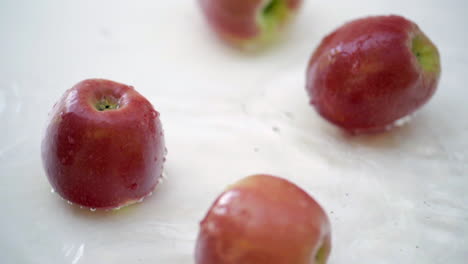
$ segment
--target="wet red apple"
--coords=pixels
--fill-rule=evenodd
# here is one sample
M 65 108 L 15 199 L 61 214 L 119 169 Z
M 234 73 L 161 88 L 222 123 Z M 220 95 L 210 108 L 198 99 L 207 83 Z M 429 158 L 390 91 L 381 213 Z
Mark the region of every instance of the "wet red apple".
M 100 208 L 107 209 L 121 207 L 138 201 L 150 194 L 158 183 L 162 173 L 165 151 L 165 146 L 162 128 L 159 118 L 159 114 L 148 101 L 131 86 L 126 85 L 107 80 L 97 79 L 88 79 L 77 84 L 66 92 L 52 110 L 49 123 L 42 144 L 42 159 L 47 176 L 54 190 L 65 199 L 73 203 L 90 208 Z
M 387 130 L 398 124 L 427 102 L 433 95 L 436 90 L 441 70 L 439 54 L 437 48 L 415 23 L 400 16 L 377 16 L 360 19 L 345 24 L 324 38 L 319 46 L 312 55 L 307 71 L 307 83 L 306 88 L 311 98 L 311 102 L 315 107 L 319 114 L 332 123 L 353 133 L 359 133 L 378 132 Z
M 304 191 L 294 184 L 284 179 L 268 175 L 255 175 L 243 179 L 229 187 L 225 192 L 220 195 L 211 207 L 200 225 L 195 254 L 196 264 L 323 264 L 327 261 L 331 248 L 331 240 L 330 225 L 327 215 L 317 202 Z
M 303 0 L 199 0 L 203 12 L 206 17 L 209 24 L 222 39 L 235 46 L 244 49 L 254 49 L 268 44 L 277 38 L 284 29 L 284 27 L 296 14 Z

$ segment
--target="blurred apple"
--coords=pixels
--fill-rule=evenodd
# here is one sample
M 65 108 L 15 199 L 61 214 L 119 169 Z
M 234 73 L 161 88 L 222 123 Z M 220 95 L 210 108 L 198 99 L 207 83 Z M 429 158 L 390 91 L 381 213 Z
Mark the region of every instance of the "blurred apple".
M 283 30 L 285 25 L 295 16 L 303 0 L 199 0 L 202 9 L 209 23 L 215 31 L 221 38 L 234 46 L 247 50 L 254 49 L 264 46 L 274 41 Z
M 97 79 L 84 80 L 66 91 L 58 103 L 54 106 L 42 145 L 42 158 L 46 173 L 51 184 L 55 191 L 68 201 L 90 208 L 101 208 L 106 209 L 124 206 L 138 201 L 151 193 L 157 184 L 162 174 L 165 151 L 165 147 L 162 128 L 159 118 L 159 114 L 147 100 L 130 86 L 107 80 Z
M 300 188 L 287 180 L 268 175 L 255 175 L 246 178 L 232 185 L 223 193 L 216 200 L 201 223 L 196 248 L 196 264 L 325 264 L 331 249 L 331 241 L 330 224 L 327 216 L 324 211 L 316 201 Z
M 416 24 L 402 17 L 401 16 L 375 16 L 356 20 L 342 26 L 324 38 L 312 56 L 307 71 L 307 90 L 311 98 L 311 102 L 323 117 L 336 125 L 354 133 L 380 132 L 401 124 L 405 119 L 429 100 L 433 95 L 437 87 L 441 70 L 439 54 L 437 48 Z

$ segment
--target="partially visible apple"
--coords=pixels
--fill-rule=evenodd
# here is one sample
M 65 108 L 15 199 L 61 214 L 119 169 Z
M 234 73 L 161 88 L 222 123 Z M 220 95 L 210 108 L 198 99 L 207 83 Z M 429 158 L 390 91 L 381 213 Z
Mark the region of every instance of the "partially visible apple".
M 266 45 L 275 40 L 282 31 L 284 27 L 296 14 L 303 0 L 199 0 L 202 9 L 209 23 L 215 31 L 221 38 L 234 46 L 244 49 L 255 49 Z
M 437 48 L 416 24 L 400 16 L 375 16 L 356 20 L 344 25 L 325 37 L 310 59 L 307 71 L 307 84 L 306 88 L 311 98 L 311 102 L 324 118 L 338 126 L 353 133 L 359 133 L 378 132 L 387 130 L 398 124 L 427 102 L 433 95 L 437 87 L 441 69 L 439 54 Z
M 317 202 L 304 191 L 294 184 L 284 179 L 268 175 L 255 175 L 243 179 L 232 185 L 223 193 L 216 200 L 201 223 L 197 241 L 195 254 L 196 264 L 323 264 L 327 261 L 331 248 L 331 240 L 330 225 L 327 215 Z
M 69 201 L 85 207 L 107 209 L 121 207 L 135 202 L 150 194 L 158 183 L 162 173 L 165 153 L 165 146 L 162 127 L 159 118 L 159 114 L 147 100 L 130 86 L 107 80 L 97 79 L 88 79 L 77 84 L 72 88 L 67 90 L 58 103 L 54 106 L 42 145 L 42 158 L 46 173 L 51 184 L 55 191 L 65 199 Z

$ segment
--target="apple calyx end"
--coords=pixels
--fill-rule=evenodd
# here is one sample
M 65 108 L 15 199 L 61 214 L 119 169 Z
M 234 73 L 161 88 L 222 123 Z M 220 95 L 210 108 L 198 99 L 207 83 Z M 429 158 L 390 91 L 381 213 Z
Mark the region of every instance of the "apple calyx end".
M 97 101 L 94 105 L 95 109 L 99 111 L 103 111 L 116 110 L 120 108 L 120 106 L 119 101 L 112 97 L 104 97 Z

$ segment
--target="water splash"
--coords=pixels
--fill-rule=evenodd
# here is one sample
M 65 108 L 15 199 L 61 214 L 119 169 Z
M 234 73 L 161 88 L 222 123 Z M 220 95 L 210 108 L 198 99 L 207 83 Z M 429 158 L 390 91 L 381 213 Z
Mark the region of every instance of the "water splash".
M 84 244 L 81 244 L 76 253 L 73 259 L 72 264 L 76 264 L 80 260 L 83 255 L 84 251 Z

